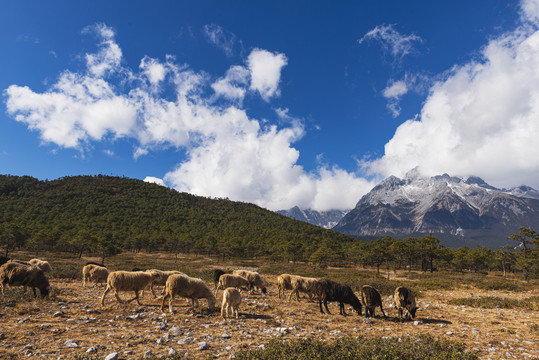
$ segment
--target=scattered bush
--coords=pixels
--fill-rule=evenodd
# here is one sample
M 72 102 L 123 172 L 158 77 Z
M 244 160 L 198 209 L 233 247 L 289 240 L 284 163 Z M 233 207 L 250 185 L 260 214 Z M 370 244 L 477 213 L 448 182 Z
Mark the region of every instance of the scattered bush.
M 391 338 L 373 337 L 343 338 L 331 343 L 309 338 L 286 341 L 280 340 L 272 340 L 262 348 L 242 351 L 235 354 L 236 358 L 240 360 L 257 359 L 285 360 L 294 359 L 321 359 L 328 360 L 337 359 L 341 360 L 352 359 L 402 360 L 445 359 L 460 360 L 479 359 L 476 353 L 466 351 L 464 344 L 445 340 L 436 340 L 428 335 L 421 335 L 417 337 Z
M 480 297 L 460 298 L 448 300 L 447 303 L 451 305 L 463 305 L 472 307 L 491 308 L 502 308 L 504 309 L 521 308 L 533 310 L 539 310 L 539 296 L 535 296 L 526 298 L 519 300 L 515 299 L 498 297 L 494 296 L 488 296 L 486 297 Z

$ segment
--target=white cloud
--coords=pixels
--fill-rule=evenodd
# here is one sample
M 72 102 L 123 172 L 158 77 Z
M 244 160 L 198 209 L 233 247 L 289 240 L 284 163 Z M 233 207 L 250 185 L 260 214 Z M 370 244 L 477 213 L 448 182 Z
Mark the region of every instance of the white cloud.
M 162 186 L 166 186 L 163 180 L 159 178 L 148 176 L 142 181 L 144 181 L 150 183 L 154 183 Z
M 248 67 L 251 72 L 251 82 L 250 89 L 254 91 L 258 91 L 263 99 L 268 102 L 273 97 L 280 95 L 279 85 L 282 68 L 287 65 L 287 59 L 285 55 L 280 53 L 274 53 L 261 49 L 254 49 L 250 54 L 247 61 Z
M 102 77 L 105 75 L 118 69 L 122 56 L 122 51 L 114 39 L 115 33 L 113 29 L 103 24 L 99 24 L 91 27 L 86 27 L 83 31 L 83 33 L 95 32 L 97 34 L 101 41 L 99 45 L 99 52 L 95 54 L 86 54 L 86 59 L 89 73 L 98 77 Z
M 443 80 L 437 82 L 432 88 L 418 118 L 407 121 L 399 127 L 393 137 L 385 146 L 385 156 L 366 165 L 371 171 L 387 175 L 401 175 L 418 165 L 425 174 L 449 173 L 456 175 L 477 175 L 497 186 L 511 186 L 523 184 L 538 186 L 539 172 L 539 97 L 539 33 L 524 25 L 513 32 L 492 40 L 482 50 L 481 59 L 453 68 Z M 535 18 L 536 2 L 524 1 L 525 21 Z
M 368 40 L 375 40 L 379 42 L 384 50 L 389 52 L 395 60 L 400 60 L 405 56 L 416 51 L 415 47 L 415 43 L 419 43 L 423 42 L 422 38 L 414 34 L 404 35 L 395 30 L 392 24 L 388 25 L 379 25 L 365 34 L 362 38 L 358 40 L 360 44 Z
M 246 92 L 246 87 L 249 80 L 250 72 L 245 67 L 236 65 L 231 67 L 226 73 L 224 77 L 220 78 L 211 85 L 217 96 L 221 96 L 231 101 L 237 100 L 241 103 L 245 96 Z
M 85 29 L 97 32 L 100 38 L 97 54 L 86 54 L 87 72 L 81 73 L 63 72 L 56 83 L 42 93 L 36 93 L 26 86 L 10 85 L 5 92 L 8 113 L 18 121 L 37 131 L 44 142 L 53 143 L 60 147 L 77 149 L 82 152 L 91 151 L 93 142 L 123 138 L 133 139 L 134 144 L 133 159 L 171 147 L 184 149 L 187 156 L 165 175 L 165 181 L 179 190 L 206 196 L 228 197 L 234 200 L 249 201 L 274 210 L 290 208 L 295 205 L 321 210 L 352 207 L 362 192 L 373 184 L 335 167 L 322 167 L 316 172 L 307 172 L 298 163 L 299 151 L 292 146 L 306 134 L 302 121 L 293 117 L 287 109 L 275 109 L 275 119 L 265 119 L 261 122 L 250 117 L 241 102 L 249 85 L 267 101 L 278 95 L 282 67 L 287 63 L 285 55 L 255 48 L 247 60 L 248 68 L 239 65 L 231 67 L 224 76 L 214 82 L 206 73 L 197 73 L 185 66 L 177 66 L 169 55 L 164 62 L 146 56 L 142 59 L 137 73 L 123 66 L 120 46 L 115 43 L 113 30 L 103 24 Z M 148 176 L 145 180 L 164 184 L 161 179 Z M 216 95 L 206 96 L 209 85 Z M 233 102 L 215 101 L 222 97 Z M 119 81 L 122 86 L 114 86 Z
M 408 88 L 405 81 L 401 80 L 397 81 L 395 81 L 391 83 L 392 84 L 385 88 L 383 92 L 383 96 L 386 98 L 400 98 L 400 97 L 408 92 Z
M 217 47 L 223 51 L 227 57 L 231 57 L 234 53 L 234 48 L 237 42 L 236 36 L 232 33 L 225 31 L 221 26 L 214 24 L 204 25 L 203 31 L 206 38 L 209 42 Z

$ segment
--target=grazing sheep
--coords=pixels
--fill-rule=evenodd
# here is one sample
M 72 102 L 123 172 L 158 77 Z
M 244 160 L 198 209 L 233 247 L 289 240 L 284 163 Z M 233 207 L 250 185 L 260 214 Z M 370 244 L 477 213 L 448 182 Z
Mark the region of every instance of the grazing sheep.
M 183 275 L 187 275 L 182 272 L 173 270 L 171 271 L 164 271 L 156 269 L 151 269 L 146 271 L 158 273 L 162 277 L 158 280 L 154 281 L 150 284 L 150 288 L 153 296 L 155 298 L 157 298 L 154 289 L 155 286 L 165 286 L 167 280 L 169 276 L 176 274 Z
M 243 277 L 238 275 L 228 274 L 224 274 L 220 276 L 218 285 L 215 291 L 215 296 L 217 296 L 219 290 L 229 288 L 231 287 L 236 288 L 245 288 L 250 289 L 250 283 L 247 279 Z
M 380 293 L 373 287 L 368 285 L 364 285 L 361 289 L 361 296 L 362 302 L 365 307 L 365 317 L 375 317 L 375 307 L 379 305 L 385 319 L 386 315 L 383 310 L 382 305 L 382 301 Z
M 214 286 L 214 290 L 216 290 L 219 282 L 219 278 L 222 277 L 220 276 L 226 273 L 226 272 L 220 269 L 215 269 L 213 275 Z
M 93 263 L 91 263 L 84 266 L 82 270 L 83 283 L 83 287 L 87 286 L 86 285 L 86 281 L 94 280 L 94 286 L 101 282 L 106 282 L 108 277 L 109 273 L 108 269 L 104 266 Z
M 292 276 L 291 281 L 291 286 L 293 291 L 289 294 L 289 302 L 294 294 L 296 294 L 297 301 L 300 301 L 299 293 L 300 291 L 307 294 L 312 301 L 312 294 L 314 285 L 318 279 L 314 278 L 298 276 Z
M 286 274 L 282 274 L 277 277 L 278 292 L 278 296 L 279 298 L 287 296 L 285 294 L 285 290 L 293 290 L 291 283 L 291 278 L 295 275 Z
M 204 282 L 203 280 L 197 278 L 193 278 L 186 275 L 175 274 L 168 277 L 165 287 L 165 292 L 160 309 L 163 311 L 164 305 L 168 297 L 169 301 L 169 311 L 173 313 L 172 304 L 175 294 L 192 300 L 192 309 L 194 310 L 198 303 L 198 298 L 205 298 L 208 303 L 208 308 L 212 310 L 216 299 L 208 286 Z
M 395 306 L 398 310 L 399 314 L 399 317 L 402 321 L 403 317 L 403 309 L 406 309 L 405 316 L 406 319 L 415 318 L 417 308 L 414 293 L 410 290 L 404 287 L 396 287 L 394 295 L 394 300 Z
M 241 276 L 245 278 L 249 281 L 250 285 L 250 290 L 251 294 L 253 292 L 255 287 L 260 289 L 264 295 L 265 293 L 266 295 L 266 289 L 265 284 L 263 280 L 258 272 L 249 271 L 245 270 L 234 270 L 232 274 Z
M 346 315 L 344 308 L 344 304 L 350 304 L 360 316 L 362 312 L 362 307 L 361 303 L 352 290 L 350 286 L 338 283 L 329 279 L 318 279 L 312 286 L 312 292 L 317 297 L 319 302 L 320 312 L 324 314 L 322 307 L 322 302 L 323 302 L 327 313 L 331 314 L 326 303 L 329 301 L 338 301 L 340 313 L 342 315 Z
M 30 265 L 26 265 L 11 261 L 8 262 L 0 266 L 0 287 L 4 296 L 4 290 L 7 285 L 14 286 L 28 286 L 32 288 L 35 297 L 37 296 L 35 289 L 39 288 L 42 299 L 43 298 L 49 295 L 50 287 L 48 279 L 45 276 L 42 270 L 36 267 Z
M 121 291 L 134 291 L 136 297 L 127 301 L 130 302 L 136 300 L 139 305 L 141 305 L 139 298 L 139 292 L 145 289 L 152 282 L 160 279 L 160 274 L 158 273 L 145 271 L 141 272 L 117 271 L 112 271 L 107 278 L 107 286 L 101 298 L 101 305 L 104 305 L 105 296 L 112 290 L 113 290 L 117 299 L 121 303 L 125 302 L 119 297 L 118 292 Z
M 4 256 L 0 256 L 0 266 L 4 264 L 5 263 L 6 263 L 10 260 L 12 259 L 9 258 Z
M 28 263 L 39 268 L 44 272 L 52 272 L 52 267 L 49 263 L 48 261 L 37 259 L 32 259 L 28 261 Z
M 241 303 L 241 294 L 239 290 L 235 288 L 225 288 L 223 295 L 223 299 L 221 309 L 221 315 L 224 319 L 231 316 L 230 313 L 234 314 L 237 320 L 239 307 Z

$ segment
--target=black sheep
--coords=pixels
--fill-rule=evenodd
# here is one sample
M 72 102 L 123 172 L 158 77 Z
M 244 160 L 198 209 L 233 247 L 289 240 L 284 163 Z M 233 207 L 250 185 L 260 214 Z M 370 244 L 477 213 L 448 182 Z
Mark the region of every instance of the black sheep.
M 348 304 L 352 306 L 356 312 L 360 315 L 362 314 L 362 307 L 361 303 L 352 290 L 350 286 L 343 284 L 341 284 L 329 279 L 320 279 L 313 284 L 313 293 L 318 299 L 321 313 L 324 313 L 322 306 L 323 301 L 327 313 L 331 314 L 326 303 L 329 301 L 335 301 L 339 302 L 340 315 L 346 315 L 344 308 L 344 304 Z
M 226 272 L 220 269 L 215 269 L 217 270 L 214 270 L 213 278 L 214 282 L 214 289 L 218 289 L 217 288 L 221 275 L 225 274 Z
M 386 315 L 382 307 L 382 301 L 380 293 L 373 287 L 368 285 L 364 285 L 361 289 L 362 302 L 365 307 L 365 317 L 375 317 L 375 307 L 379 305 L 385 319 Z

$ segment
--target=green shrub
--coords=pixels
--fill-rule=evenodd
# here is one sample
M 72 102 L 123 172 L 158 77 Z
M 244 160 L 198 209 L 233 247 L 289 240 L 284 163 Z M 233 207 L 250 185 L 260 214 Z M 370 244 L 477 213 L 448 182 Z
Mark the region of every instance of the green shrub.
M 445 340 L 436 340 L 428 335 L 421 335 L 417 337 L 390 338 L 374 337 L 342 338 L 331 343 L 309 338 L 286 341 L 282 340 L 271 340 L 264 348 L 242 351 L 235 354 L 236 358 L 240 360 L 257 359 L 280 360 L 309 359 L 340 360 L 353 359 L 402 360 L 437 359 L 466 360 L 478 359 L 477 354 L 466 351 L 464 344 Z
M 447 303 L 450 305 L 463 305 L 472 307 L 491 308 L 501 308 L 505 309 L 520 308 L 535 310 L 539 309 L 539 296 L 534 296 L 526 298 L 519 300 L 515 299 L 498 297 L 494 296 L 489 296 L 485 297 L 461 298 L 448 300 Z

